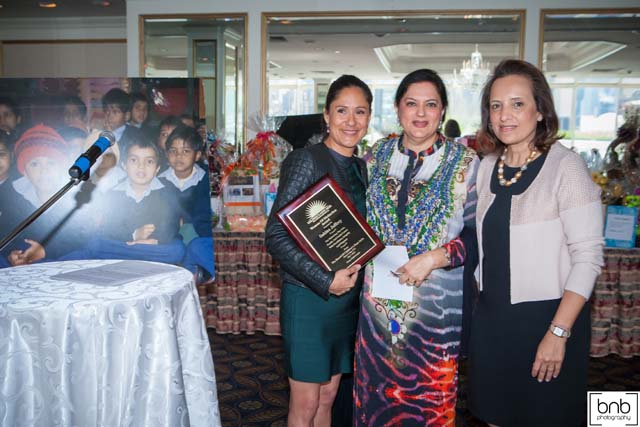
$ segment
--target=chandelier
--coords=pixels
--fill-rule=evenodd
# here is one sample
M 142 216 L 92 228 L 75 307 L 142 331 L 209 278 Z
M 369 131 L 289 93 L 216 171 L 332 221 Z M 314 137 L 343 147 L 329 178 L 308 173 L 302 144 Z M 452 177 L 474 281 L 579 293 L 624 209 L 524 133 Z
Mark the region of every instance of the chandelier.
M 458 72 L 454 67 L 453 74 L 453 83 L 457 86 L 474 90 L 479 90 L 484 84 L 490 72 L 490 62 L 484 62 L 481 54 L 478 49 L 478 44 L 475 45 L 475 50 L 471 55 L 470 59 L 464 60 L 462 66 Z

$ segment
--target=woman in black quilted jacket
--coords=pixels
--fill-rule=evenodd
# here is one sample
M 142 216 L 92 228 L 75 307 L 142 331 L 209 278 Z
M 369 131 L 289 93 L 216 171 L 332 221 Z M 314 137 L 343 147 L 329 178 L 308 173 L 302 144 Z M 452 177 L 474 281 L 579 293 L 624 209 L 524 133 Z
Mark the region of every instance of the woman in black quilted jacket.
M 273 214 L 297 197 L 327 173 L 337 182 L 362 215 L 366 216 L 365 193 L 367 186 L 367 174 L 364 162 L 355 156 L 356 147 L 367 132 L 371 112 L 372 94 L 367 85 L 355 76 L 343 75 L 332 83 L 327 94 L 324 113 L 325 135 L 323 142 L 309 147 L 293 151 L 282 164 L 278 193 L 266 230 L 266 244 L 269 252 L 280 264 L 283 283 L 281 298 L 281 326 L 285 349 L 285 368 L 290 382 L 289 426 L 311 425 L 328 427 L 331 423 L 331 410 L 342 375 L 352 373 L 355 336 L 362 276 L 359 265 L 333 272 L 326 270 L 303 252 Z

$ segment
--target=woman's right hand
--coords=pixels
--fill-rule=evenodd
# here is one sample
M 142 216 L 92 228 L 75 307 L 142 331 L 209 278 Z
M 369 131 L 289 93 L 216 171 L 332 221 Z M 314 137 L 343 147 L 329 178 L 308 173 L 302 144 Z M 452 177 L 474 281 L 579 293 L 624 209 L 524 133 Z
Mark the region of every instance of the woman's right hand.
M 357 264 L 349 268 L 336 271 L 334 278 L 329 288 L 329 292 L 337 296 L 343 295 L 349 291 L 355 286 L 358 275 L 358 271 L 360 270 L 361 266 Z

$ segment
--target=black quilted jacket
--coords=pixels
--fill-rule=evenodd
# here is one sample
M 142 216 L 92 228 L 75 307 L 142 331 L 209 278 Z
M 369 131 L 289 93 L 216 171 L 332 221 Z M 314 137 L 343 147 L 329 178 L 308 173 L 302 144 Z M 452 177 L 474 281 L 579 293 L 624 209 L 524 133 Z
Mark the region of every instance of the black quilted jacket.
M 289 154 L 282 164 L 280 174 L 278 193 L 266 226 L 266 246 L 268 251 L 280 265 L 281 274 L 284 281 L 310 289 L 320 296 L 325 299 L 329 299 L 329 289 L 334 277 L 334 272 L 328 272 L 301 250 L 297 244 L 282 225 L 275 215 L 278 210 L 302 193 L 327 173 L 334 179 L 343 190 L 348 188 L 346 173 L 340 169 L 339 165 L 333 158 L 328 148 L 322 142 L 315 145 L 295 150 Z M 367 172 L 365 163 L 361 159 L 356 158 L 361 172 L 361 176 L 365 178 L 365 189 L 367 184 L 366 180 Z

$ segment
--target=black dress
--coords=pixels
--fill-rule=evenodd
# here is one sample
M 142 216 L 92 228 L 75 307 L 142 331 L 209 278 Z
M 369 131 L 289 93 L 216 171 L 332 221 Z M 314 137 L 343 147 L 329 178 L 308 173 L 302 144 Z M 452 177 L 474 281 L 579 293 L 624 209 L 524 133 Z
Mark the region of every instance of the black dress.
M 490 189 L 497 196 L 484 217 L 482 230 L 483 258 L 483 290 L 480 295 L 472 317 L 469 363 L 469 406 L 474 415 L 486 422 L 503 427 L 540 427 L 567 427 L 580 425 L 586 413 L 585 401 L 590 330 L 589 307 L 586 303 L 572 329 L 572 335 L 567 342 L 565 358 L 558 378 L 540 383 L 530 375 L 537 348 L 557 310 L 561 299 L 510 304 L 510 227 L 511 196 L 523 193 L 535 179 L 546 159 L 545 153 L 531 163 L 518 182 L 510 187 L 499 186 L 497 175 L 497 161 L 492 173 Z M 505 165 L 504 176 L 509 180 L 519 168 L 510 168 Z M 549 194 L 550 203 L 555 195 Z M 535 258 L 536 254 L 528 254 Z

